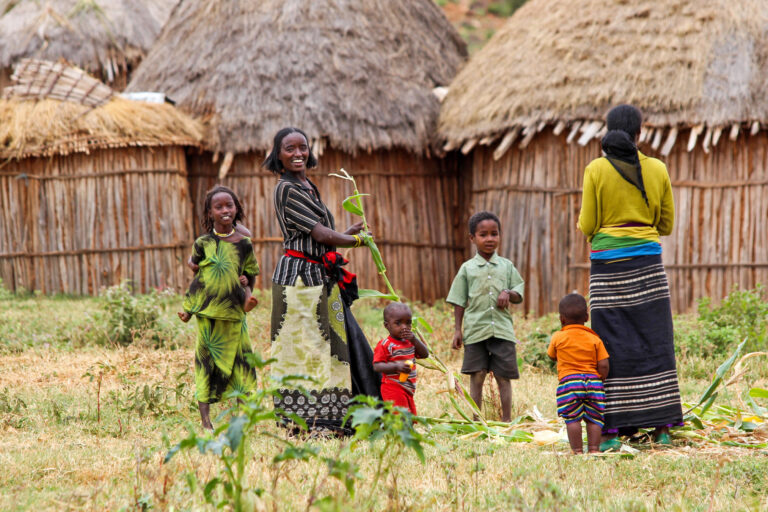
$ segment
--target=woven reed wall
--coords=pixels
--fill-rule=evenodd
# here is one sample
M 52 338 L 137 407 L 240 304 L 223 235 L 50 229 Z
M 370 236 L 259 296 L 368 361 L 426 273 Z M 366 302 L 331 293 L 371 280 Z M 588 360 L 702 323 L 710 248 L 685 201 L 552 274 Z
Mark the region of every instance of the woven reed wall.
M 355 177 L 360 191 L 372 195 L 364 200 L 366 214 L 388 269 L 388 276 L 395 287 L 411 300 L 433 301 L 446 296 L 453 276 L 465 256 L 464 231 L 468 187 L 462 185 L 457 169 L 459 161 L 447 161 L 423 158 L 399 151 L 381 152 L 355 156 L 327 149 L 319 159 L 319 167 L 309 171 L 309 176 L 317 185 L 323 200 L 335 216 L 337 229 L 342 231 L 357 220 L 340 206 L 343 200 L 353 192 L 350 182 L 327 176 L 342 167 Z M 261 168 L 264 154 L 250 153 L 235 156 L 231 169 L 223 182 L 238 194 L 246 211 L 246 225 L 252 233 L 256 254 L 262 273 L 257 282 L 258 287 L 269 287 L 278 258 L 283 253 L 282 238 L 274 213 L 273 192 L 277 177 Z M 213 164 L 210 153 L 194 154 L 189 155 L 190 188 L 196 214 L 195 232 L 200 232 L 199 217 L 206 191 L 216 184 L 220 162 Z M 343 250 L 350 260 L 349 269 L 357 274 L 361 288 L 385 289 L 366 249 Z
M 663 257 L 670 281 L 673 311 L 689 311 L 700 297 L 722 298 L 735 286 L 745 288 L 768 282 L 768 134 L 762 131 L 753 136 L 741 135 L 734 142 L 725 135 L 707 155 L 699 145 L 689 153 L 685 144 L 679 143 L 665 160 L 672 180 L 676 209 L 676 223 L 672 235 L 662 238 Z M 472 152 L 472 211 L 487 209 L 497 212 L 502 220 L 502 240 L 500 253 L 514 261 L 526 281 L 525 310 L 540 314 L 555 311 L 560 298 L 572 290 L 587 294 L 589 272 L 588 243 L 577 227 L 583 170 L 590 161 L 601 154 L 598 139 L 584 146 L 566 143 L 566 135 L 555 136 L 548 128 L 535 137 L 526 149 L 512 148 L 498 162 L 492 159 L 493 147 L 479 146 Z M 678 140 L 687 141 L 689 132 L 682 131 Z M 645 154 L 655 156 L 650 147 L 640 147 Z
M 192 242 L 191 204 L 188 195 L 185 152 L 181 147 L 107 149 L 50 158 L 31 158 L 6 162 L 0 169 L 0 276 L 11 289 L 23 288 L 51 293 L 95 294 L 101 287 L 131 280 L 137 291 L 145 292 L 154 287 L 170 286 L 182 290 L 190 279 L 182 266 Z

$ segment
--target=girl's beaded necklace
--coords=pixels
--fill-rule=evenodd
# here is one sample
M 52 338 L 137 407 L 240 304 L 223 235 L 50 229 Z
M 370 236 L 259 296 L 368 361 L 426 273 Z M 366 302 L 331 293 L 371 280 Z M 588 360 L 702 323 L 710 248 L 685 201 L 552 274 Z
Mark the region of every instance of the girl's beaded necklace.
M 235 229 L 233 226 L 232 231 L 226 234 L 217 232 L 214 228 L 213 230 L 213 233 L 218 237 L 222 238 L 226 238 L 231 236 L 235 233 Z

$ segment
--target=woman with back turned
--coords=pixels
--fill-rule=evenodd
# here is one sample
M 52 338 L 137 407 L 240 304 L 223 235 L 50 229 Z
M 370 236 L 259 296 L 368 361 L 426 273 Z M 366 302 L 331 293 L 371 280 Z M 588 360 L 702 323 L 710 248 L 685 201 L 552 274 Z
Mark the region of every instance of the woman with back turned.
M 669 427 L 682 424 L 682 414 L 676 369 L 669 288 L 661 257 L 660 236 L 670 235 L 674 222 L 674 205 L 670 180 L 664 163 L 641 153 L 636 146 L 642 123 L 642 112 L 630 105 L 620 105 L 609 111 L 606 121 L 608 131 L 602 140 L 603 157 L 592 161 L 585 170 L 581 211 L 578 226 L 591 243 L 590 302 L 592 328 L 602 339 L 610 356 L 610 373 L 605 381 L 606 405 L 601 451 L 621 447 L 616 435 L 632 435 L 640 428 L 654 427 L 653 437 L 658 444 L 670 444 Z

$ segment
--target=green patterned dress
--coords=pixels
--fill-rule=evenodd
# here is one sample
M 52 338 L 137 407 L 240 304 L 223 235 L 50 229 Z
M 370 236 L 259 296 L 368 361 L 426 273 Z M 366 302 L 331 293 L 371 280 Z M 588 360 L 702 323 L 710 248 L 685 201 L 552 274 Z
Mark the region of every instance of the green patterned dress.
M 183 310 L 196 316 L 198 329 L 195 356 L 196 400 L 205 403 L 219 402 L 225 393 L 234 390 L 246 393 L 252 389 L 255 382 L 255 373 L 244 356 L 252 352 L 243 307 L 245 291 L 239 281 L 239 275 L 245 275 L 253 286 L 253 279 L 259 272 L 250 238 L 244 238 L 234 243 L 223 241 L 212 234 L 205 234 L 196 240 L 193 247 L 192 261 L 199 265 L 198 271 L 187 292 L 183 305 Z

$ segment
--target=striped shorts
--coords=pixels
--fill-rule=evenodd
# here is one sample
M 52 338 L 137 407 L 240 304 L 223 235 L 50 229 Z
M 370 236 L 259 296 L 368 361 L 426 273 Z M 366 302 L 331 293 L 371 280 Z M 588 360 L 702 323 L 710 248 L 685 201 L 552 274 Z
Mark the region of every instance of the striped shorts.
M 566 423 L 578 422 L 584 419 L 602 427 L 604 423 L 605 395 L 603 384 L 599 376 L 592 374 L 574 374 L 563 377 L 560 381 L 557 390 L 557 400 L 558 416 L 563 417 Z

